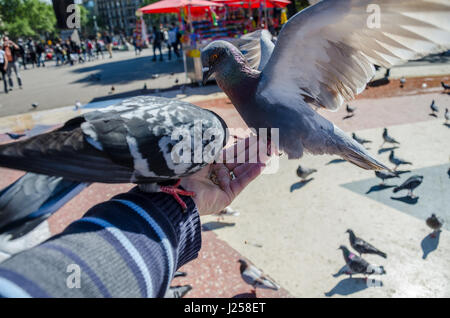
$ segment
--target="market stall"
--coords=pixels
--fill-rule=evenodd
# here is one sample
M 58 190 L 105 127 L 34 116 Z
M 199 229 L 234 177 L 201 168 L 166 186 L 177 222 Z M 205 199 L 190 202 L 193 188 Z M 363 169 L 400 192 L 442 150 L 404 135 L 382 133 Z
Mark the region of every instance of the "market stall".
M 179 18 L 182 36 L 183 56 L 186 75 L 191 81 L 201 84 L 202 78 L 202 67 L 200 57 L 200 53 L 202 48 L 212 41 L 218 39 L 225 39 L 232 42 L 244 34 L 255 30 L 262 27 L 270 28 L 272 19 L 268 15 L 268 9 L 284 7 L 291 2 L 287 0 L 250 0 L 246 1 L 226 0 L 215 0 L 211 1 L 199 0 L 163 0 L 144 7 L 138 10 L 145 14 L 158 13 L 177 13 Z

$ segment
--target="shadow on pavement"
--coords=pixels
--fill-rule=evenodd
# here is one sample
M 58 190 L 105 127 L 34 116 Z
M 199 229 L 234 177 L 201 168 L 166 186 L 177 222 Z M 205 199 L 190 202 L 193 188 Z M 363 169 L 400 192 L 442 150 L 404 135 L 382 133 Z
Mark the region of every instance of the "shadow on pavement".
M 395 147 L 381 148 L 378 150 L 378 154 L 382 154 L 382 153 L 391 151 L 400 148 L 397 146 L 393 146 Z
M 107 85 L 118 84 L 124 84 L 135 81 L 151 79 L 152 75 L 161 74 L 165 74 L 180 73 L 184 72 L 184 67 L 182 59 L 160 62 L 152 62 L 152 56 L 146 56 L 117 61 L 89 66 L 72 70 L 73 73 L 87 73 L 85 77 L 72 83 L 82 83 Z M 95 71 L 94 75 L 91 74 Z
M 409 196 L 406 196 L 402 197 L 391 197 L 392 200 L 395 200 L 403 202 L 407 204 L 411 204 L 412 205 L 417 203 L 419 198 L 420 197 L 415 197 L 413 198 Z
M 232 297 L 233 298 L 257 298 L 256 293 L 253 291 L 249 293 L 244 293 L 238 294 Z
M 309 178 L 309 179 L 295 183 L 291 185 L 290 190 L 291 193 L 295 190 L 301 189 L 303 187 L 315 178 Z
M 388 185 L 384 184 L 381 184 L 373 186 L 364 194 L 368 194 L 372 192 L 382 191 L 382 190 L 394 187 L 396 187 L 396 185 Z
M 202 231 L 211 231 L 222 228 L 227 227 L 231 227 L 235 226 L 235 223 L 231 223 L 221 222 L 212 221 L 202 225 Z
M 382 282 L 378 280 L 371 279 L 371 285 L 369 285 L 367 280 L 363 278 L 347 278 L 342 280 L 332 289 L 328 292 L 324 293 L 325 297 L 330 297 L 336 294 L 340 295 L 345 296 L 361 291 L 369 287 L 382 286 Z
M 440 231 L 438 232 L 437 232 L 435 237 L 432 237 L 432 233 L 427 235 L 421 242 L 421 246 L 423 253 L 422 259 L 426 259 L 428 255 L 429 254 L 437 249 L 439 244 L 440 235 L 441 231 Z
M 350 115 L 347 115 L 341 119 L 345 120 L 351 118 L 355 116 L 354 114 Z
M 345 162 L 347 160 L 341 159 L 334 159 L 325 164 L 327 165 L 341 163 Z

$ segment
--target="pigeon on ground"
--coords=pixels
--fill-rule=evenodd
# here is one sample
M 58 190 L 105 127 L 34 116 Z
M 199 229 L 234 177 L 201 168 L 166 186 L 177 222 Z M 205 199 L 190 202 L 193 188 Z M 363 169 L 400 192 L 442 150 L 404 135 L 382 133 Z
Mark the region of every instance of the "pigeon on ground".
M 176 286 L 172 286 L 167 290 L 165 295 L 164 298 L 183 298 L 191 289 L 192 291 L 192 286 L 190 285 L 181 285 L 183 286 L 178 285 Z
M 383 138 L 383 142 L 381 146 L 379 147 L 383 147 L 385 143 L 396 144 L 401 144 L 392 137 L 388 134 L 388 132 L 387 128 L 384 128 L 382 136 Z
M 221 40 L 211 42 L 202 50 L 201 57 L 204 82 L 213 74 L 221 89 L 225 92 L 248 126 L 257 130 L 261 128 L 279 128 L 280 149 L 291 159 L 300 158 L 305 151 L 314 154 L 335 154 L 365 169 L 381 170 L 388 168 L 371 156 L 367 150 L 314 110 L 312 105 L 334 110 L 363 91 L 367 83 L 375 75 L 374 62 L 386 68 L 436 52 L 445 51 L 450 45 L 450 25 L 439 17 L 450 12 L 450 5 L 443 3 L 433 3 L 423 0 L 387 0 L 376 4 L 383 15 L 383 22 L 375 27 L 369 22 L 371 15 L 366 10 L 373 0 L 324 0 L 297 13 L 283 26 L 269 60 L 262 71 L 254 70 L 239 50 L 229 42 Z M 407 15 L 408 12 L 421 12 L 421 15 Z
M 348 103 L 346 106 L 347 115 L 349 116 L 353 116 L 356 109 L 356 107 L 351 107 Z
M 177 79 L 175 79 L 175 84 L 178 84 L 179 82 L 179 80 Z
M 447 173 L 450 179 L 450 167 L 447 171 Z
M 229 206 L 228 206 L 220 212 L 213 214 L 218 216 L 218 221 L 224 220 L 224 216 L 238 216 L 240 215 L 239 211 L 234 210 Z
M 76 101 L 75 106 L 75 110 L 77 110 L 82 107 L 82 105 L 80 101 Z
M 278 290 L 280 287 L 271 279 L 263 274 L 264 273 L 253 265 L 248 263 L 245 259 L 239 259 L 238 261 L 240 264 L 240 272 L 243 279 L 246 283 L 250 285 L 254 288 L 255 292 L 257 287 L 267 289 Z
M 144 83 L 143 90 L 146 91 L 147 89 L 147 85 L 148 84 Z
M 125 100 L 118 104 L 81 115 L 70 120 L 60 129 L 24 140 L 0 146 L 0 166 L 42 174 L 56 176 L 79 182 L 124 183 L 137 183 L 144 192 L 165 192 L 171 194 L 185 210 L 186 205 L 178 195 L 191 196 L 195 194 L 179 189 L 180 178 L 193 174 L 215 160 L 226 143 L 226 123 L 218 116 L 212 112 L 182 101 L 152 96 L 141 96 Z M 190 150 L 194 139 L 198 149 Z M 176 132 L 180 137 L 173 136 Z
M 402 76 L 400 79 L 400 88 L 403 88 L 405 83 L 406 83 L 406 81 L 405 77 Z
M 303 167 L 300 165 L 299 165 L 296 172 L 297 172 L 297 176 L 302 179 L 303 182 L 309 176 L 314 173 L 318 171 L 315 169 Z
M 110 94 L 113 94 L 115 92 L 115 88 L 116 87 L 112 86 L 110 92 Z
M 354 274 L 360 274 L 369 275 L 373 274 L 380 275 L 387 274 L 383 266 L 378 266 L 370 264 L 365 260 L 358 256 L 350 252 L 346 246 L 342 245 L 338 248 L 342 250 L 343 256 L 347 266 L 348 271 L 347 273 L 350 277 Z
M 352 133 L 352 138 L 356 141 L 362 145 L 364 145 L 366 143 L 371 143 L 372 141 L 358 137 L 355 133 Z
M 152 79 L 156 79 L 159 78 L 159 74 L 152 74 L 151 77 Z
M 439 218 L 434 214 L 431 215 L 431 216 L 426 219 L 426 223 L 433 231 L 431 235 L 431 237 L 435 237 L 437 232 L 439 232 L 439 231 L 443 225 L 443 220 Z
M 26 136 L 26 134 L 20 134 L 10 133 L 6 133 L 7 136 L 11 139 L 16 140 Z
M 350 234 L 349 235 L 349 240 L 352 247 L 354 249 L 360 254 L 360 256 L 363 254 L 376 254 L 384 258 L 387 258 L 387 255 L 373 246 L 367 242 L 360 238 L 355 236 L 354 232 L 350 229 L 349 229 L 345 232 Z
M 39 103 L 33 103 L 30 105 L 34 108 L 37 108 L 39 105 Z
M 382 185 L 384 185 L 384 181 L 387 179 L 395 178 L 399 178 L 398 174 L 392 173 L 394 172 L 384 171 L 375 171 L 376 178 L 377 177 L 379 178 L 383 181 L 379 184 Z
M 399 186 L 393 189 L 393 192 L 396 193 L 401 190 L 408 190 L 408 196 L 412 198 L 416 198 L 415 197 L 413 194 L 413 190 L 419 186 L 422 182 L 424 177 L 423 176 L 415 175 L 406 180 L 406 181 Z
M 441 81 L 441 84 L 444 89 L 445 90 L 449 90 L 450 88 L 450 86 Z
M 389 161 L 395 165 L 394 172 L 398 167 L 400 165 L 412 165 L 412 163 L 404 160 L 395 156 L 394 150 L 391 150 L 389 157 Z
M 436 116 L 435 112 L 436 113 L 439 112 L 438 106 L 436 105 L 435 100 L 433 100 L 430 106 L 432 113 L 432 114 Z
M 444 116 L 446 123 L 450 120 L 450 114 L 448 110 L 448 108 L 446 108 L 445 114 Z

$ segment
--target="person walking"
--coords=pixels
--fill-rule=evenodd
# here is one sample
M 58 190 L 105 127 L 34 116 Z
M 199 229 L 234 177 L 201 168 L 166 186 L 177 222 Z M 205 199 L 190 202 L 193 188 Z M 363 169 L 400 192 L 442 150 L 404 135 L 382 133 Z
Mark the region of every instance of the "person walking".
M 40 67 L 42 63 L 43 68 L 44 66 L 45 68 L 45 48 L 43 43 L 42 42 L 38 42 L 36 46 L 37 62 L 37 66 Z
M 36 56 L 36 48 L 34 42 L 31 37 L 28 39 L 27 46 L 29 57 L 29 59 L 32 64 L 32 67 L 35 68 L 37 54 Z
M 3 49 L 3 43 L 0 43 L 0 73 L 1 73 L 4 84 L 4 88 L 5 94 L 8 94 L 8 86 L 6 77 L 6 73 L 8 65 L 8 61 L 6 57 L 5 51 Z
M 160 61 L 163 61 L 162 51 L 161 46 L 164 39 L 164 35 L 163 34 L 158 27 L 154 27 L 153 42 L 153 57 L 152 61 L 156 61 L 156 49 L 160 50 L 159 51 L 160 57 Z
M 102 46 L 99 40 L 96 39 L 95 42 L 96 54 L 96 58 L 99 59 L 99 54 L 101 54 L 103 60 L 104 58 L 103 52 L 102 50 Z
M 113 57 L 112 52 L 112 38 L 105 30 L 104 35 L 104 40 L 106 47 L 107 50 L 109 54 L 110 59 L 111 58 Z
M 176 28 L 174 23 L 172 23 L 171 28 L 168 32 L 168 40 L 169 56 L 169 60 L 171 60 L 172 50 L 173 50 L 178 59 L 179 57 L 180 59 L 180 54 L 178 50 L 177 35 L 177 28 Z
M 27 69 L 26 64 L 26 51 L 24 43 L 22 39 L 20 38 L 19 38 L 17 43 L 19 47 L 19 51 L 20 57 L 22 61 L 22 65 L 25 71 Z
M 13 87 L 12 73 L 13 69 L 19 86 L 19 88 L 22 88 L 22 81 L 19 72 L 18 60 L 20 55 L 20 49 L 18 45 L 12 41 L 6 36 L 3 39 L 3 50 L 8 63 L 8 66 L 6 72 L 8 78 L 10 89 L 14 88 Z
M 54 50 L 56 58 L 56 66 L 63 65 L 64 63 L 64 54 L 63 49 L 60 42 L 59 42 L 55 44 Z

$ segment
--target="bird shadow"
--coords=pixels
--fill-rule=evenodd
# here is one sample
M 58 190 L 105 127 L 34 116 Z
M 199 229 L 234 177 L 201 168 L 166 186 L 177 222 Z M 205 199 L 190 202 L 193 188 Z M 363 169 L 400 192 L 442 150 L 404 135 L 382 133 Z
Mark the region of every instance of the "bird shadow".
M 378 150 L 378 154 L 382 154 L 382 153 L 391 151 L 400 148 L 397 146 L 392 146 L 394 147 L 381 148 Z
M 412 205 L 417 203 L 419 198 L 417 196 L 413 198 L 409 196 L 404 196 L 402 197 L 391 197 L 392 200 L 395 200 L 400 201 L 407 204 L 411 204 Z
M 232 296 L 232 298 L 257 298 L 256 293 L 257 292 L 250 292 L 248 293 L 243 293 Z
M 397 170 L 394 172 L 398 175 L 400 175 L 405 173 L 409 173 L 412 171 L 410 170 Z
M 437 114 L 431 113 L 428 115 L 436 118 L 439 116 L 435 115 Z
M 211 221 L 202 225 L 202 231 L 206 232 L 207 231 L 211 231 L 226 227 L 231 227 L 235 226 L 236 223 L 219 222 L 215 221 Z
M 332 276 L 336 278 L 337 277 L 341 276 L 341 275 L 345 274 L 348 269 L 347 265 L 343 265 L 345 266 L 342 266 L 341 270 L 340 268 L 338 272 L 332 275 Z
M 450 128 L 450 124 L 448 123 L 446 123 L 442 124 L 448 128 Z
M 396 187 L 396 185 L 389 185 L 383 184 L 380 184 L 373 186 L 364 194 L 368 194 L 372 192 L 382 191 L 382 190 L 394 187 Z
M 350 115 L 345 115 L 347 116 L 343 117 L 343 121 L 344 120 L 351 118 L 355 116 L 354 114 Z
M 359 292 L 370 287 L 382 286 L 383 285 L 382 281 L 373 279 L 367 280 L 363 278 L 346 278 L 340 281 L 339 281 L 337 285 L 328 292 L 324 293 L 325 297 L 330 297 L 336 294 L 346 296 L 354 293 Z
M 422 259 L 426 259 L 428 255 L 429 254 L 437 249 L 439 244 L 440 235 L 441 231 L 439 230 L 435 235 L 435 237 L 432 237 L 432 233 L 429 234 L 422 240 L 421 245 L 421 249 L 422 247 L 423 254 Z
M 387 85 L 390 83 L 390 80 L 386 78 L 380 78 L 382 79 L 375 80 L 367 84 L 368 87 L 377 87 Z
M 305 180 L 292 184 L 291 186 L 290 189 L 291 194 L 294 190 L 302 189 L 301 188 L 303 187 L 314 179 L 315 178 L 310 178 Z
M 341 163 L 345 162 L 347 160 L 341 159 L 337 158 L 339 159 L 334 159 L 330 161 L 327 163 L 325 164 L 327 165 Z

